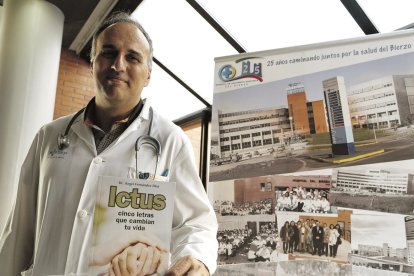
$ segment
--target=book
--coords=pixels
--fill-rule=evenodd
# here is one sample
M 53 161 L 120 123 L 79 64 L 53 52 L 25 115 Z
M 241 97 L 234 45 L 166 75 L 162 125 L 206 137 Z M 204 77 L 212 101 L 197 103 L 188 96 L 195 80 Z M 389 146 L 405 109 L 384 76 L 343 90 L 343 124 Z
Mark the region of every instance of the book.
M 170 257 L 170 246 L 175 189 L 175 183 L 148 180 L 125 178 L 101 176 L 98 184 L 94 215 L 92 242 L 89 261 L 89 275 L 111 275 L 116 272 L 116 275 L 163 275 L 168 268 Z

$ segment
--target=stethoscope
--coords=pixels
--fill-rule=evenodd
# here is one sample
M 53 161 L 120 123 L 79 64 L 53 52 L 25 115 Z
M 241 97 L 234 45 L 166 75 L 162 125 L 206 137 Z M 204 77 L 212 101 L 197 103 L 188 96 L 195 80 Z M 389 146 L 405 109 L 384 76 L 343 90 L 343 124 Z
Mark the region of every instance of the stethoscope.
M 150 106 L 149 113 L 149 123 L 150 123 L 147 134 L 139 136 L 135 143 L 135 162 L 136 176 L 139 178 L 148 178 L 148 174 L 143 176 L 138 174 L 138 152 L 142 146 L 147 145 L 151 146 L 154 150 L 156 157 L 156 163 L 155 167 L 154 176 L 156 175 L 157 169 L 158 164 L 161 153 L 161 145 L 159 141 L 155 138 L 151 136 L 151 131 L 153 123 L 153 111 Z M 71 128 L 74 122 L 83 112 L 85 108 L 80 109 L 72 118 L 68 124 L 65 130 L 64 134 L 60 133 L 57 138 L 57 145 L 59 150 L 64 150 L 70 146 L 70 140 L 68 135 Z

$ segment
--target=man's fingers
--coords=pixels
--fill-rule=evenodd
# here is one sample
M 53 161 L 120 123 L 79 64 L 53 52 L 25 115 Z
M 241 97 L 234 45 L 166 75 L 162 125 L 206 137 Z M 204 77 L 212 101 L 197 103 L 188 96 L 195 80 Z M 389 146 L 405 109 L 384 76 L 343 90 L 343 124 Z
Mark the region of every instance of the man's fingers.
M 127 263 L 127 256 L 128 252 L 129 251 L 125 250 L 120 254 L 118 256 L 118 262 L 119 268 L 121 275 L 126 276 L 124 275 L 129 275 L 128 271 L 127 270 L 127 266 L 126 261 Z
M 164 248 L 160 245 L 162 244 L 159 238 L 154 235 L 150 233 L 142 233 L 138 231 L 132 231 L 127 234 L 129 235 L 116 236 L 112 238 L 106 243 L 96 246 L 93 250 L 93 254 L 90 260 L 89 264 L 95 266 L 99 265 L 100 266 L 110 263 L 113 258 L 117 255 L 121 253 L 124 249 L 139 242 L 144 244 L 148 246 L 153 246 L 158 248 L 158 249 L 167 251 L 167 248 Z
M 127 268 L 128 272 L 132 275 L 137 275 L 139 271 L 138 270 L 137 263 L 142 251 L 142 249 L 146 247 L 146 246 L 140 243 L 137 244 L 133 246 L 134 247 L 129 248 L 127 258 Z
M 109 273 L 109 276 L 116 276 L 112 265 L 109 267 L 108 275 Z
M 196 259 L 193 258 L 194 261 L 192 266 L 186 275 L 187 276 L 210 276 L 210 274 L 208 270 L 204 264 L 200 261 Z
M 161 255 L 162 253 L 158 250 L 155 248 L 154 249 L 154 253 L 152 263 L 150 269 L 150 273 L 154 273 L 157 269 L 158 265 L 160 262 Z
M 147 256 L 142 269 L 141 274 L 144 275 L 152 274 L 152 272 L 150 271 L 153 259 L 154 252 L 154 248 L 152 247 L 147 247 Z
M 168 268 L 169 257 L 169 253 L 165 251 L 161 251 L 161 255 L 160 260 L 158 267 L 156 271 L 158 275 L 164 275 L 166 272 Z
M 166 276 L 178 276 L 183 275 L 188 271 L 189 271 L 192 265 L 192 258 L 189 256 L 187 256 L 180 259 L 167 271 Z
M 139 274 L 137 275 L 141 275 L 142 270 L 146 260 L 148 252 L 148 248 L 146 247 L 142 249 L 141 254 L 139 257 L 137 264 L 137 271 Z
M 111 263 L 112 264 L 112 268 L 115 275 L 116 276 L 120 276 L 121 274 L 121 272 L 119 266 L 119 261 L 118 259 L 119 255 L 118 255 L 114 257 Z
M 200 261 L 190 256 L 185 256 L 178 260 L 174 266 L 169 269 L 165 275 L 166 276 L 180 276 L 184 275 L 193 276 L 209 276 L 210 274 L 208 270 L 204 264 Z

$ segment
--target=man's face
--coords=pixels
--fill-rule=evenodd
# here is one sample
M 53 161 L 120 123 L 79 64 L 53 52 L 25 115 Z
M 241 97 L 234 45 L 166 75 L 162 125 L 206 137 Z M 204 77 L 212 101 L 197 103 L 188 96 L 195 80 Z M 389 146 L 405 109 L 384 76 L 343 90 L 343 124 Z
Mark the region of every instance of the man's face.
M 142 90 L 149 83 L 150 75 L 150 71 L 148 66 L 150 55 L 149 44 L 145 37 L 133 24 L 127 23 L 118 23 L 107 28 L 98 36 L 96 44 L 96 54 L 93 58 L 93 74 L 97 91 L 96 94 L 96 106 L 110 108 L 119 107 L 126 112 L 132 109 L 138 102 L 140 98 Z

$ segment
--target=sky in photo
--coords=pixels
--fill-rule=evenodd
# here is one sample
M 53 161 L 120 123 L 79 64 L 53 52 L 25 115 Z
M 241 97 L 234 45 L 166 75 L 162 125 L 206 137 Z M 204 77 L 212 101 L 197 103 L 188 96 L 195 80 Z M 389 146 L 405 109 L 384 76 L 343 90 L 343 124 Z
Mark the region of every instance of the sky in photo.
M 351 225 L 352 249 L 358 249 L 358 244 L 380 246 L 386 243 L 393 248 L 406 248 L 406 235 L 404 217 L 403 215 L 381 213 L 383 215 L 351 215 L 352 224 Z

